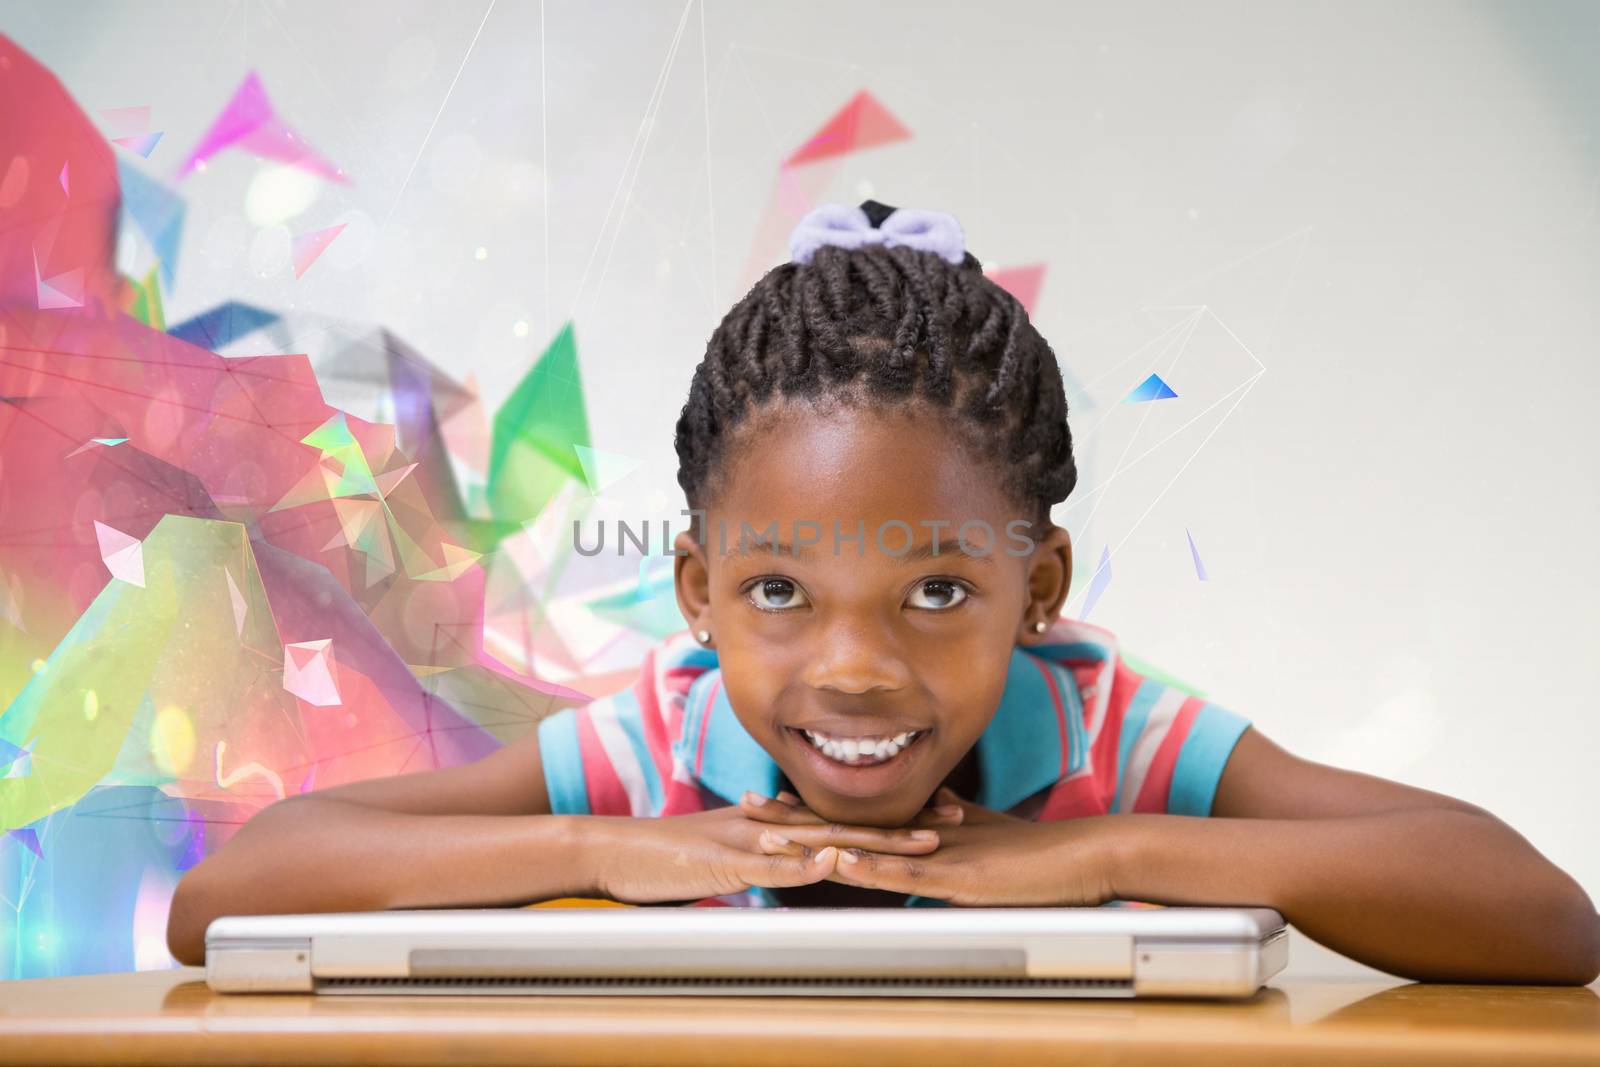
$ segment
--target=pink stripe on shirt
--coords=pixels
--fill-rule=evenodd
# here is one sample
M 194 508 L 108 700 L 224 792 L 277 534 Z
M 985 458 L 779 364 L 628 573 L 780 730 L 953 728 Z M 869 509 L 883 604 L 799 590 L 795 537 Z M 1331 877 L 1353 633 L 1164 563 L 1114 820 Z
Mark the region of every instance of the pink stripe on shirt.
M 1122 728 L 1128 708 L 1143 679 L 1125 666 L 1119 657 L 1116 661 L 1105 716 L 1098 733 L 1091 741 L 1091 759 L 1101 810 L 1109 811 L 1117 790 L 1119 748 Z
M 705 700 L 705 707 L 700 724 L 700 734 L 697 747 L 694 774 L 698 777 L 701 773 L 704 763 L 704 752 L 709 724 L 716 697 L 722 682 L 720 674 L 712 683 Z
M 587 709 L 579 709 L 577 716 L 577 728 L 579 748 L 585 771 L 590 813 L 596 815 L 627 815 L 632 813 L 631 805 L 625 788 L 606 753 Z
M 1175 765 L 1179 752 L 1188 735 L 1194 720 L 1204 702 L 1197 697 L 1189 696 L 1180 706 L 1166 734 L 1152 759 L 1133 809 L 1137 812 L 1165 813 Z
M 651 650 L 644 664 L 635 691 L 641 714 L 641 725 L 647 748 L 660 780 L 663 784 L 670 778 L 671 758 L 671 737 L 660 705 L 656 683 L 656 650 Z
M 673 697 L 667 709 L 666 719 L 669 735 L 675 738 L 681 736 L 683 725 L 684 704 L 688 692 L 695 678 L 704 672 L 704 668 L 689 666 L 681 666 L 668 669 L 664 675 L 665 687 Z
M 1038 821 L 1052 821 L 1106 813 L 1107 809 L 1101 801 L 1098 786 L 1093 775 L 1080 773 L 1074 777 L 1060 782 L 1050 791 L 1038 816 Z

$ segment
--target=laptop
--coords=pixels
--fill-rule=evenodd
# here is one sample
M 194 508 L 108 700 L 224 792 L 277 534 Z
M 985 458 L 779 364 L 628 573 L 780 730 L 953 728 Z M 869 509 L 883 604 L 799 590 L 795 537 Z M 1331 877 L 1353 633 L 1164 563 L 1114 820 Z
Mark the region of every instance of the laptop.
M 339 995 L 577 994 L 988 997 L 1249 997 L 1286 965 L 1287 939 L 1283 918 L 1274 910 L 1252 908 L 1126 907 L 1076 908 L 757 908 L 629 907 L 625 908 L 445 909 L 217 918 L 206 932 L 206 981 L 217 992 L 294 992 Z

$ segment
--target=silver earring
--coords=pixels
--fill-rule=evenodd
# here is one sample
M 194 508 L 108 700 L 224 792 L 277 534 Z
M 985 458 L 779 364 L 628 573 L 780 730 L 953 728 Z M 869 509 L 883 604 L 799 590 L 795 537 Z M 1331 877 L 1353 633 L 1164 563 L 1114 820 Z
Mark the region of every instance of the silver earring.
M 696 630 L 696 637 L 699 642 L 703 644 L 709 644 L 711 641 L 711 635 L 709 631 L 704 629 Z
M 1033 630 L 1037 633 L 1044 633 L 1048 627 L 1048 623 L 1043 620 L 1033 622 Z

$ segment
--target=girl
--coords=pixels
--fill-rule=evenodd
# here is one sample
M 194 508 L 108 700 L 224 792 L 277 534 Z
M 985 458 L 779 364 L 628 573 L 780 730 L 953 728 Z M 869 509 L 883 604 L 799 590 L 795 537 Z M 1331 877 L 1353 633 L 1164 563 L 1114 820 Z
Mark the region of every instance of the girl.
M 633 903 L 1093 906 L 1123 898 L 1172 904 L 1268 905 L 1330 948 L 1399 975 L 1433 980 L 1589 983 L 1600 971 L 1600 919 L 1582 888 L 1493 815 L 1460 800 L 1293 757 L 1232 712 L 1133 671 L 1106 630 L 1058 617 L 1071 583 L 1072 546 L 1048 515 L 1077 481 L 1057 359 L 1013 297 L 986 279 L 951 216 L 867 204 L 818 208 L 794 231 L 791 262 L 772 269 L 726 316 L 711 337 L 676 429 L 680 481 L 695 519 L 676 544 L 676 596 L 690 629 L 653 650 L 632 690 L 543 719 L 536 731 L 475 764 L 340 786 L 275 803 L 181 880 L 170 911 L 169 946 L 181 962 L 201 962 L 205 926 L 218 914 L 510 905 L 575 895 Z

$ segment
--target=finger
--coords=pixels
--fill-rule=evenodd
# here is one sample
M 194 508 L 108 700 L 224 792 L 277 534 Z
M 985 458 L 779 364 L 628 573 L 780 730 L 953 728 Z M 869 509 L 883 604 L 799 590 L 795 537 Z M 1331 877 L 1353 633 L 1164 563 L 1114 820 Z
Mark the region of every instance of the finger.
M 794 795 L 783 791 L 775 798 L 767 798 L 752 792 L 747 792 L 741 796 L 740 807 L 743 814 L 755 821 L 787 826 L 810 825 L 817 826 L 826 825 L 826 821 L 802 805 L 791 804 L 785 799 Z M 965 810 L 959 803 L 921 809 L 909 824 L 909 828 L 933 828 L 959 826 L 965 821 Z
M 958 804 L 942 804 L 923 808 L 913 819 L 909 825 L 916 827 L 952 827 L 961 825 L 965 819 L 965 810 Z
M 855 848 L 895 854 L 921 855 L 936 850 L 941 840 L 939 831 L 931 828 L 908 828 L 886 829 L 829 823 L 818 825 L 793 825 L 784 827 L 781 834 L 792 840 L 817 849 L 831 845 L 843 848 Z
M 769 856 L 747 853 L 741 867 L 740 876 L 748 885 L 773 888 L 811 884 L 828 878 L 836 868 L 839 852 L 837 848 L 830 847 L 819 850 L 809 857 L 787 856 Z
M 768 855 L 784 855 L 810 857 L 816 850 L 809 846 L 802 844 L 771 830 L 762 830 L 757 839 L 758 851 Z
M 798 807 L 748 791 L 742 795 L 739 806 L 743 814 L 747 817 L 758 821 L 786 825 L 820 824 L 825 821 L 804 807 Z
M 796 795 L 788 791 L 781 791 L 777 794 L 776 799 L 792 806 L 801 806 L 801 799 Z
M 793 828 L 814 827 L 826 830 L 829 840 L 818 841 L 814 835 L 807 835 L 805 840 L 816 847 L 831 843 L 846 846 L 873 848 L 882 851 L 918 853 L 937 847 L 938 837 L 918 836 L 914 831 L 957 826 L 965 819 L 961 805 L 948 805 L 919 812 L 908 827 L 897 829 L 853 828 L 846 825 L 829 823 L 805 807 L 794 807 L 776 798 L 768 798 L 749 790 L 741 795 L 739 806 L 742 814 L 754 821 Z M 780 797 L 793 795 L 781 792 Z
M 962 809 L 964 813 L 964 822 L 968 824 L 1005 821 L 1010 817 L 1003 813 L 994 811 L 964 798 L 948 787 L 942 787 L 935 793 L 935 799 L 939 801 L 941 807 L 953 805 Z
M 833 874 L 829 877 L 830 881 L 876 889 L 942 899 L 942 881 L 939 865 L 920 858 L 887 855 L 864 850 L 847 849 L 841 851 Z
M 942 785 L 934 794 L 935 810 L 960 809 L 963 813 L 963 822 L 970 823 L 981 819 L 986 810 L 974 802 L 963 797 L 950 787 Z

